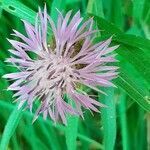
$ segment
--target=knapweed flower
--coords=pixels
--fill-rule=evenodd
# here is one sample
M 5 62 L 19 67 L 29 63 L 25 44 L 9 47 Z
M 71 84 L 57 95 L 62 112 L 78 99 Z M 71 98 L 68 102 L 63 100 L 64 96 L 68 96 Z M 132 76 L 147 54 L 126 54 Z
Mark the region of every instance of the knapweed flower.
M 107 87 L 114 86 L 110 81 L 117 76 L 117 67 L 109 65 L 116 61 L 115 54 L 109 54 L 119 46 L 109 47 L 112 38 L 95 44 L 93 44 L 94 36 L 98 31 L 93 29 L 93 17 L 83 23 L 83 19 L 80 15 L 80 10 L 71 18 L 72 11 L 68 12 L 65 17 L 58 11 L 58 19 L 56 25 L 49 15 L 48 15 L 45 7 L 42 13 L 40 8 L 35 20 L 35 25 L 31 25 L 29 22 L 23 21 L 27 35 L 26 36 L 15 30 L 13 35 L 21 39 L 20 41 L 14 40 L 9 40 L 13 47 L 13 49 L 8 50 L 13 55 L 5 61 L 18 68 L 18 72 L 4 75 L 4 77 L 14 81 L 7 89 L 15 91 L 14 97 L 16 97 L 16 101 L 20 101 L 19 108 L 25 105 L 32 111 L 34 105 L 38 106 L 35 119 L 42 113 L 45 119 L 49 115 L 51 119 L 55 121 L 61 120 L 66 125 L 66 114 L 83 116 L 82 107 L 96 112 L 100 111 L 96 108 L 99 106 L 103 107 L 103 104 L 93 99 L 83 92 L 78 92 L 77 88 L 83 85 L 97 91 L 101 92 L 97 86 L 102 86 Z M 68 95 L 71 102 L 68 102 L 64 97 L 64 95 Z M 73 105 L 70 103 L 73 102 Z

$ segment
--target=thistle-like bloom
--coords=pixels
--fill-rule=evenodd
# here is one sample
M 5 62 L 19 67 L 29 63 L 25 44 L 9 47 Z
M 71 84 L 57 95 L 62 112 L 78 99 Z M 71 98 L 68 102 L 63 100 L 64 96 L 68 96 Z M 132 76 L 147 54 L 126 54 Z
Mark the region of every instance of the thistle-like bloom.
M 71 19 L 71 11 L 68 12 L 65 17 L 59 12 L 58 19 L 56 25 L 49 15 L 47 14 L 46 7 L 42 13 L 40 9 L 35 20 L 35 25 L 31 25 L 31 24 L 23 20 L 27 36 L 26 36 L 14 30 L 14 35 L 22 40 L 21 41 L 9 40 L 13 47 L 14 48 L 9 50 L 12 54 L 12 56 L 6 60 L 14 66 L 18 68 L 19 72 L 4 75 L 4 77 L 14 81 L 7 89 L 15 91 L 14 97 L 16 97 L 16 101 L 20 101 L 19 108 L 25 105 L 32 111 L 34 103 L 37 107 L 35 120 L 42 113 L 45 119 L 49 115 L 55 122 L 61 119 L 64 124 L 66 124 L 66 114 L 79 115 L 83 117 L 82 107 L 98 112 L 97 106 L 103 107 L 104 105 L 93 99 L 83 92 L 78 92 L 77 88 L 83 85 L 97 91 L 102 92 L 97 87 L 97 85 L 105 87 L 115 86 L 110 81 L 117 76 L 117 67 L 115 66 L 107 65 L 115 61 L 115 55 L 110 53 L 115 50 L 118 46 L 109 47 L 111 42 L 111 38 L 105 41 L 100 42 L 96 44 L 93 44 L 94 36 L 98 31 L 93 29 L 93 17 L 85 22 L 84 23 L 79 11 Z M 69 96 L 70 101 L 73 101 L 73 106 L 64 97 L 65 94 Z

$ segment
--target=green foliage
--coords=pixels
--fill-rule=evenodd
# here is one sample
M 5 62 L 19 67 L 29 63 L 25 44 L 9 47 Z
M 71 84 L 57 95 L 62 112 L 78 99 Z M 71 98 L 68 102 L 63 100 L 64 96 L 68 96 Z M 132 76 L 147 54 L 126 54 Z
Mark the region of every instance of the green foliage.
M 129 148 L 128 134 L 127 130 L 128 132 L 127 127 L 127 123 L 126 108 L 126 94 L 124 92 L 120 92 L 122 93 L 119 93 L 119 98 L 118 111 L 121 129 L 122 142 L 123 144 L 122 143 L 123 147 L 123 150 L 128 150 Z
M 16 106 L 12 113 L 8 119 L 7 123 L 4 130 L 1 142 L 0 147 L 1 150 L 5 150 L 7 148 L 9 141 L 15 130 L 21 118 L 22 113 L 22 109 L 18 110 L 18 105 L 16 105 Z
M 103 149 L 113 150 L 115 145 L 116 135 L 117 128 L 116 123 L 116 113 L 115 96 L 114 89 L 112 88 L 104 91 L 108 94 L 108 95 L 104 97 L 101 97 L 101 95 L 99 95 L 99 99 L 103 99 L 100 101 L 105 104 L 107 106 L 106 108 L 102 108 L 101 111 L 102 121 L 104 133 L 104 146 L 105 148 Z
M 114 34 L 114 43 L 119 44 L 120 44 L 120 49 L 119 47 L 116 51 L 120 56 L 120 64 L 119 62 L 120 68 L 120 72 L 119 76 L 115 81 L 115 83 L 123 89 L 137 102 L 145 109 L 150 112 L 150 103 L 146 99 L 149 93 L 150 73 L 150 68 L 149 70 L 150 63 L 149 59 L 150 59 L 149 55 L 148 48 L 150 44 L 150 41 L 141 37 L 139 37 L 132 35 L 125 34 L 121 31 L 115 26 L 101 18 L 95 16 L 95 19 L 99 28 L 100 29 L 104 30 L 100 38 L 106 38 L 110 37 L 111 34 Z M 142 79 L 138 80 L 134 78 L 138 73 L 139 75 Z M 135 74 L 134 74 L 137 70 L 139 72 Z M 142 83 L 143 87 L 141 85 Z
M 76 150 L 76 143 L 78 128 L 78 117 L 74 116 L 68 116 L 67 123 L 68 121 L 68 124 L 66 128 L 65 135 L 66 133 L 66 142 L 68 150 Z
M 26 20 L 33 24 L 34 24 L 35 15 L 40 6 L 43 10 L 45 3 L 47 6 L 48 12 L 55 21 L 57 20 L 57 12 L 56 8 L 64 13 L 71 9 L 75 12 L 80 8 L 82 16 L 93 16 L 97 27 L 101 32 L 99 37 L 97 37 L 96 41 L 104 40 L 113 35 L 113 45 L 119 44 L 120 46 L 116 51 L 117 55 L 119 70 L 118 78 L 114 80 L 117 88 L 102 89 L 107 93 L 107 96 L 102 95 L 88 89 L 84 89 L 89 93 L 97 97 L 99 101 L 107 105 L 107 107 L 100 110 L 102 114 L 94 114 L 94 117 L 87 111 L 84 112 L 84 120 L 72 116 L 68 116 L 68 125 L 64 126 L 60 124 L 55 124 L 49 119 L 45 120 L 41 117 L 32 125 L 33 114 L 26 110 L 27 111 L 18 110 L 17 105 L 11 104 L 13 93 L 5 90 L 11 82 L 1 78 L 0 83 L 0 150 L 7 150 L 5 149 L 16 150 L 32 149 L 35 150 L 67 150 L 65 149 L 72 150 L 80 149 L 87 150 L 91 149 L 99 150 L 103 149 L 110 150 L 116 149 L 131 150 L 129 149 L 143 150 L 148 148 L 150 139 L 150 119 L 149 115 L 150 109 L 150 41 L 150 0 L 81 0 L 83 1 L 75 0 L 25 0 L 1 0 L 0 3 L 0 77 L 6 73 L 15 71 L 15 69 L 2 62 L 9 56 L 8 49 L 10 46 L 5 38 L 9 38 L 13 28 L 14 29 L 24 32 L 23 26 L 21 19 Z
M 16 0 L 7 0 L 2 2 L 2 6 L 1 7 L 8 12 L 20 18 L 21 19 L 26 20 L 32 23 L 34 23 L 34 21 L 36 13 L 31 9 L 26 6 L 20 2 Z

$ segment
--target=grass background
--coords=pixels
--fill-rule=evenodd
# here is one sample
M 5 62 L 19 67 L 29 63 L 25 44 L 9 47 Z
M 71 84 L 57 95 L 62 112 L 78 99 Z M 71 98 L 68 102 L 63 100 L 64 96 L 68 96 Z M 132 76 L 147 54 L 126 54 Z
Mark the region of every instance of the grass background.
M 90 90 L 91 89 L 86 89 L 88 93 L 95 94 L 97 100 L 106 104 L 109 108 L 101 109 L 101 114 L 95 114 L 92 116 L 89 111 L 84 111 L 85 120 L 75 117 L 68 117 L 68 126 L 64 126 L 61 124 L 54 125 L 48 118 L 45 122 L 41 117 L 32 125 L 33 114 L 31 114 L 27 111 L 17 110 L 17 104 L 12 103 L 12 92 L 6 90 L 10 83 L 10 82 L 2 78 L 0 78 L 0 150 L 77 150 L 145 150 L 150 150 L 150 68 L 150 0 L 45 0 L 0 0 L 0 77 L 8 72 L 13 72 L 16 70 L 10 67 L 4 62 L 5 58 L 9 57 L 8 49 L 11 47 L 6 38 L 13 38 L 10 34 L 12 33 L 12 29 L 14 29 L 24 33 L 23 24 L 20 19 L 24 19 L 34 24 L 34 18 L 39 6 L 43 8 L 45 3 L 47 4 L 48 12 L 55 21 L 57 17 L 56 7 L 65 14 L 68 10 L 72 9 L 74 13 L 80 9 L 82 16 L 88 17 L 90 16 L 94 16 L 95 24 L 101 31 L 101 36 L 97 37 L 98 41 L 106 39 L 112 35 L 113 35 L 113 44 L 119 44 L 120 46 L 116 51 L 119 62 L 118 65 L 120 67 L 119 76 L 114 82 L 118 88 L 113 88 L 103 89 L 109 96 L 105 96 Z

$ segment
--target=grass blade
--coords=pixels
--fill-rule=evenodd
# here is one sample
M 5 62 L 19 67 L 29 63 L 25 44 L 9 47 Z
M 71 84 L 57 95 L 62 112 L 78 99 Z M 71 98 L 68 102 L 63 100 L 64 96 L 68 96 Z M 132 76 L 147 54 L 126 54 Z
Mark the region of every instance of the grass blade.
M 109 107 L 103 108 L 101 109 L 101 113 L 103 126 L 104 130 L 104 146 L 105 148 L 103 149 L 109 150 L 113 150 L 114 148 L 116 137 L 116 128 L 117 130 L 116 123 L 116 111 L 114 99 L 114 90 L 115 89 L 111 88 L 110 89 L 106 91 L 105 89 L 105 91 L 108 95 L 103 98 L 100 97 L 100 94 L 99 96 L 99 100 L 107 106 Z
M 117 85 L 118 86 L 125 90 L 128 95 L 135 101 L 144 109 L 147 111 L 150 111 L 150 104 L 148 100 L 147 101 L 145 95 L 142 94 L 141 91 L 139 91 L 136 87 L 136 85 L 129 79 L 131 78 L 126 75 L 122 73 L 121 73 L 119 77 L 115 80 L 115 82 Z
M 79 139 L 83 140 L 88 143 L 91 144 L 97 145 L 97 147 L 101 149 L 101 147 L 103 147 L 101 144 L 92 139 L 88 137 L 78 133 L 77 136 Z M 64 126 L 57 124 L 55 124 L 49 120 L 45 120 L 47 121 L 44 121 L 44 125 L 45 124 L 49 126 L 54 127 L 60 130 L 61 131 L 66 131 L 66 128 Z M 11 104 L 7 102 L 3 101 L 0 101 L 0 107 L 2 107 L 6 108 L 10 111 L 16 108 Z M 24 117 L 31 118 L 31 120 L 34 116 L 34 115 L 27 111 L 24 111 L 23 114 Z M 43 119 L 40 115 L 38 119 L 39 121 L 43 121 Z
M 34 23 L 34 19 L 36 15 L 36 13 L 32 10 L 20 2 L 16 0 L 6 0 L 2 1 L 2 3 L 1 8 L 10 13 L 18 17 L 27 21 L 31 23 Z
M 62 11 L 64 9 L 65 5 L 65 0 L 54 0 L 51 7 L 51 14 L 50 12 L 51 16 L 51 17 L 55 22 L 55 24 L 58 16 L 58 13 L 56 9 L 59 9 L 57 10 Z
M 76 150 L 76 141 L 78 130 L 78 117 L 74 116 L 68 116 L 67 123 L 68 121 L 68 124 L 65 131 L 66 139 L 67 149 L 70 150 Z
M 147 114 L 147 149 L 149 150 L 150 148 L 150 114 Z
M 133 17 L 136 22 L 139 23 L 139 21 L 141 21 L 144 7 L 144 4 L 145 0 L 133 0 Z
M 48 126 L 47 128 L 46 124 L 42 123 L 44 122 L 39 120 L 39 122 L 40 128 L 42 133 L 43 131 L 43 136 L 46 138 L 42 141 L 46 141 L 44 140 L 48 141 L 48 143 L 52 150 L 61 150 L 59 140 L 58 142 L 57 136 L 53 127 L 52 126 Z M 38 125 L 37 132 L 38 132 L 39 127 Z
M 122 142 L 122 144 L 123 150 L 129 150 L 128 136 L 127 127 L 126 112 L 126 94 L 123 92 L 121 92 L 119 98 L 119 115 L 121 127 Z
M 79 120 L 78 116 L 72 116 L 68 114 L 67 119 L 67 125 L 65 131 L 66 140 L 67 148 L 69 150 L 76 150 L 76 142 L 78 131 L 78 118 Z M 73 103 L 66 94 L 66 98 L 67 100 L 70 104 L 71 105 L 73 106 L 74 105 Z
M 102 0 L 90 0 L 88 1 L 87 12 L 89 13 L 93 13 L 93 14 L 104 18 L 104 14 L 103 9 Z
M 7 147 L 10 139 L 14 132 L 18 124 L 20 119 L 21 119 L 22 113 L 22 109 L 19 109 L 18 111 L 18 106 L 17 104 L 10 116 L 5 127 L 2 137 L 0 145 L 0 150 L 6 150 Z

